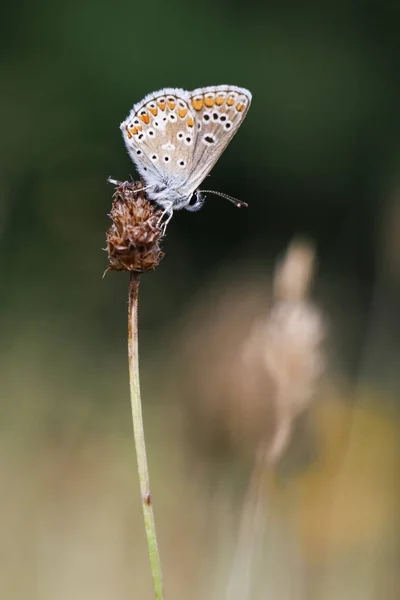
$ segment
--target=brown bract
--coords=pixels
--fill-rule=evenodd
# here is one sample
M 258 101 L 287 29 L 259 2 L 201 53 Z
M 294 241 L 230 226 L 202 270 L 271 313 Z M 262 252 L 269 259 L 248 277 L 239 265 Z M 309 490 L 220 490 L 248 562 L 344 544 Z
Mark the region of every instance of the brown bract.
M 107 270 L 123 270 L 141 272 L 154 269 L 159 263 L 163 256 L 160 246 L 165 230 L 162 222 L 162 210 L 159 209 L 146 198 L 142 183 L 128 182 L 117 182 L 111 211 L 109 216 L 112 220 L 112 224 L 106 235 L 107 239 L 107 250 L 110 264 Z

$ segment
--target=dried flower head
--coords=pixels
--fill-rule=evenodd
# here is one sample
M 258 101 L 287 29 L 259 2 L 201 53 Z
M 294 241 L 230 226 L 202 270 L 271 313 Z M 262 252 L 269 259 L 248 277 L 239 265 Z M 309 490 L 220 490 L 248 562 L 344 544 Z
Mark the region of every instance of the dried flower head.
M 180 342 L 179 366 L 182 370 L 182 391 L 190 400 L 190 417 L 193 421 L 199 441 L 207 451 L 227 450 L 254 457 L 261 447 L 270 463 L 276 464 L 288 448 L 299 417 L 306 412 L 315 396 L 323 369 L 324 320 L 318 307 L 308 296 L 314 273 L 315 251 L 312 245 L 298 240 L 291 244 L 276 270 L 269 290 L 265 288 L 262 277 L 252 280 L 237 280 L 220 294 L 213 293 L 211 303 L 201 303 L 200 310 L 193 311 L 190 321 L 191 327 L 185 322 L 185 336 Z
M 154 269 L 159 263 L 163 256 L 160 245 L 165 232 L 165 228 L 162 222 L 163 211 L 159 209 L 147 199 L 141 182 L 117 182 L 110 216 L 112 224 L 106 235 L 107 239 L 107 250 L 110 264 L 107 270 L 123 270 L 141 272 Z
M 279 459 L 289 442 L 293 425 L 298 415 L 308 407 L 313 398 L 316 386 L 323 369 L 323 355 L 321 345 L 324 338 L 324 323 L 319 310 L 307 299 L 314 271 L 315 255 L 314 248 L 305 242 L 297 241 L 290 245 L 284 258 L 277 267 L 273 283 L 274 301 L 266 319 L 255 325 L 252 335 L 248 338 L 245 356 L 249 365 L 254 363 L 255 356 L 261 358 L 274 390 L 275 422 L 275 432 L 270 442 L 269 457 L 273 462 Z
M 300 302 L 306 299 L 311 284 L 315 266 L 315 251 L 311 244 L 304 241 L 296 240 L 290 244 L 285 256 L 276 267 L 273 285 L 274 289 L 274 295 L 277 301 L 296 301 Z

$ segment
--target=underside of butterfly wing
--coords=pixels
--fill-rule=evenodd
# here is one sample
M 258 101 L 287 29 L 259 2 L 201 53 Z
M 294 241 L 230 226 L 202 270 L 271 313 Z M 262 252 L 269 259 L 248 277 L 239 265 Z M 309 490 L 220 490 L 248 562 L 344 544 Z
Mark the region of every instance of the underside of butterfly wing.
M 189 99 L 190 105 L 195 113 L 197 132 L 197 140 L 193 160 L 193 167 L 185 186 L 185 190 L 196 190 L 209 173 L 239 128 L 245 117 L 249 108 L 252 97 L 248 90 L 234 86 L 224 85 L 197 89 L 190 93 Z
M 186 181 L 188 173 L 192 172 L 194 151 L 196 139 L 195 115 L 187 100 L 188 96 L 187 92 L 172 88 L 168 88 L 147 96 L 142 102 L 135 105 L 126 120 L 120 125 L 128 151 L 138 170 L 149 189 L 148 194 L 151 199 L 160 200 L 163 193 L 166 202 L 175 202 L 181 197 L 180 188 Z
M 248 90 L 234 86 L 222 85 L 196 89 L 192 93 L 178 88 L 166 88 L 148 95 L 141 101 L 134 105 L 129 115 L 121 125 L 124 140 L 129 153 L 145 183 L 148 197 L 171 211 L 188 205 L 194 193 L 212 168 L 244 120 L 251 102 L 251 94 Z

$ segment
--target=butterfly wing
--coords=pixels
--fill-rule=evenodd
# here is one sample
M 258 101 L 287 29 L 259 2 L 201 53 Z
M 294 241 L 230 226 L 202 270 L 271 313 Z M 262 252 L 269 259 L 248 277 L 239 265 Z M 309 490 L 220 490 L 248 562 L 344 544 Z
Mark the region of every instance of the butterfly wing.
M 145 183 L 150 188 L 164 190 L 165 200 L 174 202 L 174 193 L 183 185 L 193 168 L 193 160 L 197 134 L 195 123 L 195 110 L 190 106 L 189 93 L 181 89 L 173 88 L 166 88 L 147 96 L 139 103 L 133 107 L 129 115 L 121 125 L 121 129 L 127 149 Z
M 210 171 L 239 128 L 247 113 L 252 99 L 251 93 L 246 89 L 234 86 L 223 85 L 211 87 L 200 88 L 188 93 L 188 103 L 195 115 L 197 135 L 191 171 L 184 186 L 185 192 L 188 196 L 199 186 Z

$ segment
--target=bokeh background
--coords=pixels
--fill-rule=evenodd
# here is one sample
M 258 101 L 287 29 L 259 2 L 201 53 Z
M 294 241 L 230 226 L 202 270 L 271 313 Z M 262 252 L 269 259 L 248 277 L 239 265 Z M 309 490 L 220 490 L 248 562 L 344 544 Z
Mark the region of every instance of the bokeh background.
M 239 211 L 219 197 L 210 197 L 200 212 L 174 214 L 164 246 L 166 255 L 157 271 L 142 278 L 140 305 L 140 343 L 145 424 L 155 505 L 168 598 L 225 598 L 245 491 L 254 465 L 252 452 L 226 442 L 223 423 L 229 407 L 229 386 L 219 386 L 214 413 L 202 382 L 217 379 L 219 361 L 207 362 L 207 347 L 218 348 L 222 357 L 236 345 L 236 326 L 263 312 L 275 262 L 294 237 L 304 236 L 315 244 L 319 266 L 312 295 L 327 324 L 324 379 L 309 411 L 309 420 L 276 467 L 265 498 L 263 548 L 251 564 L 252 598 L 318 599 L 399 598 L 399 401 L 398 396 L 400 269 L 399 144 L 399 5 L 389 0 L 373 3 L 345 0 L 333 2 L 161 2 L 27 0 L 3 5 L 1 24 L 0 242 L 1 256 L 0 597 L 9 600 L 152 598 L 152 592 L 131 435 L 126 350 L 127 275 L 112 273 L 101 279 L 106 266 L 105 237 L 113 190 L 106 178 L 128 179 L 136 174 L 124 147 L 118 125 L 145 94 L 166 86 L 187 88 L 228 83 L 250 88 L 254 101 L 243 126 L 212 172 L 206 186 L 248 201 L 249 209 Z M 224 411 L 217 410 L 222 396 Z

